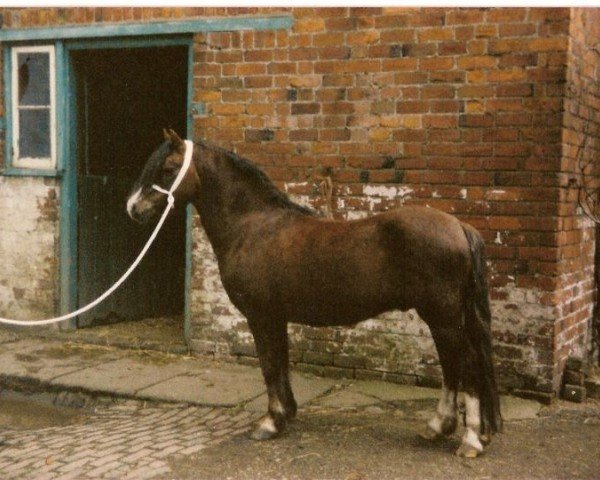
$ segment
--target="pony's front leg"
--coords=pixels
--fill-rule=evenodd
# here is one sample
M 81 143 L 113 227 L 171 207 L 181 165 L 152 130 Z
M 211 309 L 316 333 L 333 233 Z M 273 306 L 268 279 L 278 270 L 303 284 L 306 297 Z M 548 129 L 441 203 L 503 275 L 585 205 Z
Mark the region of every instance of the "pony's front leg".
M 435 415 L 428 421 L 425 432 L 420 435 L 427 440 L 434 440 L 442 436 L 448 436 L 453 434 L 457 427 L 457 388 L 451 389 L 444 384 L 442 389 L 442 393 L 439 401 Z
M 265 322 L 249 322 L 254 338 L 262 372 L 266 383 L 268 398 L 268 413 L 260 420 L 251 437 L 256 440 L 267 440 L 275 437 L 282 433 L 285 428 L 287 421 L 295 416 L 297 409 L 297 405 L 293 395 L 289 381 L 288 366 L 289 361 L 287 327 L 285 322 L 279 323 L 271 321 Z
M 435 415 L 428 422 L 425 430 L 421 436 L 426 439 L 433 440 L 443 436 L 448 436 L 454 433 L 457 427 L 457 395 L 460 378 L 460 369 L 461 343 L 457 334 L 458 326 L 452 328 L 453 324 L 449 322 L 449 326 L 443 328 L 431 325 L 430 329 L 435 342 L 443 372 L 443 384 L 442 391 Z M 449 317 L 455 319 L 459 316 Z

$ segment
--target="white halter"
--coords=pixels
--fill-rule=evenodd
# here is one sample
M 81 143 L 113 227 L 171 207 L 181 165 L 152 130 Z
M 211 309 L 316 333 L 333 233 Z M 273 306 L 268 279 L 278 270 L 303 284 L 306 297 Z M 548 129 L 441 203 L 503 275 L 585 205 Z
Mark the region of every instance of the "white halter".
M 182 166 L 177 176 L 174 181 L 169 190 L 166 190 L 156 184 L 152 185 L 152 188 L 157 191 L 166 195 L 167 197 L 168 204 L 170 208 L 174 208 L 174 198 L 173 194 L 178 187 L 182 181 L 191 163 L 193 152 L 193 142 L 189 140 L 184 141 L 186 147 Z

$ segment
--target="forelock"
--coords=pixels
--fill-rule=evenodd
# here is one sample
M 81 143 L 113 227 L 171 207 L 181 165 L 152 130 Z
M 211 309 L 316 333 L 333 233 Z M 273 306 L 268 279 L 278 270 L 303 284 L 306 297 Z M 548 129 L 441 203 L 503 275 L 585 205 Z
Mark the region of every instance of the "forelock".
M 139 186 L 148 186 L 154 182 L 158 173 L 171 151 L 169 140 L 165 142 L 151 154 L 143 170 L 138 182 Z

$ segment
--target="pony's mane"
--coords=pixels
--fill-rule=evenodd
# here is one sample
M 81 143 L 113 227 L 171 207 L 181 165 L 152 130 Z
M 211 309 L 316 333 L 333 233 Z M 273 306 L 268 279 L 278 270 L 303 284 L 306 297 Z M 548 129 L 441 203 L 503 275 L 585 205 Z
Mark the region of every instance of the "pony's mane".
M 264 197 L 269 203 L 278 207 L 297 211 L 304 214 L 315 216 L 317 215 L 316 211 L 293 202 L 285 193 L 278 189 L 262 170 L 248 160 L 232 152 L 201 140 L 196 142 L 197 144 L 221 157 L 226 159 L 233 169 L 239 175 L 254 187 L 264 193 Z

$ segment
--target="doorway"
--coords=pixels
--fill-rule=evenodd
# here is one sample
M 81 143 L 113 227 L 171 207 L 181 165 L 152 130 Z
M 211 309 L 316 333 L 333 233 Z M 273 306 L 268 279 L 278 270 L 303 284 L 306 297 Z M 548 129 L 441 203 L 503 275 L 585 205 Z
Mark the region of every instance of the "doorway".
M 188 76 L 188 46 L 160 46 L 162 47 L 87 49 L 71 51 L 73 97 L 73 152 L 77 173 L 77 302 L 80 307 L 96 298 L 114 283 L 130 265 L 145 243 L 154 227 L 135 224 L 127 215 L 125 205 L 130 190 L 151 153 L 162 141 L 162 128 L 173 128 L 182 135 L 187 134 Z M 118 322 L 163 317 L 183 318 L 185 298 L 186 240 L 186 217 L 184 211 L 173 211 L 147 256 L 120 289 L 96 308 L 78 318 L 77 327 L 86 327 Z

